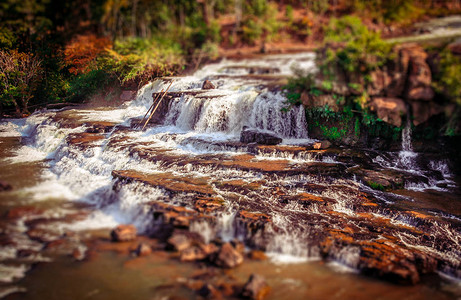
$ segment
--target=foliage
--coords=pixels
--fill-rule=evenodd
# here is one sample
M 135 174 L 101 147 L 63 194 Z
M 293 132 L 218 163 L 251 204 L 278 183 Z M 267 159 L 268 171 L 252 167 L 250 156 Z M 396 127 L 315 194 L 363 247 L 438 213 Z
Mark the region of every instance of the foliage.
M 253 44 L 261 38 L 264 41 L 273 39 L 277 34 L 279 28 L 279 24 L 276 18 L 278 10 L 277 8 L 277 4 L 273 2 L 268 2 L 264 0 L 250 0 L 245 2 L 244 12 L 245 12 L 242 22 L 243 40 L 249 44 Z
M 443 94 L 451 100 L 461 106 L 461 59 L 453 55 L 447 46 L 443 51 L 440 52 L 439 57 L 438 72 L 435 73 L 433 85 L 437 92 Z
M 69 72 L 75 75 L 86 73 L 95 67 L 95 61 L 98 56 L 104 51 L 112 47 L 110 40 L 106 38 L 102 37 L 98 37 L 93 34 L 88 35 L 78 35 L 68 44 L 66 46 L 64 50 L 64 62 L 70 67 Z
M 381 184 L 377 183 L 373 181 L 368 181 L 367 184 L 372 188 L 376 190 L 378 190 L 385 191 L 385 187 Z
M 420 3 L 416 3 L 416 0 L 394 0 L 390 1 L 376 0 L 353 0 L 352 7 L 355 11 L 367 16 L 370 16 L 375 19 L 387 23 L 395 22 L 404 23 L 409 23 L 416 19 L 424 13 Z
M 14 50 L 10 51 L 6 51 L 0 50 L 0 104 L 4 107 L 14 106 L 17 114 L 20 115 L 28 112 L 28 104 L 35 90 L 37 81 L 35 79 L 41 74 L 41 63 L 40 59 L 33 55 L 28 53 L 21 53 Z
M 325 33 L 325 39 L 326 43 L 340 43 L 342 46 L 334 48 L 330 48 L 322 59 L 325 61 L 322 64 L 323 69 L 330 70 L 337 64 L 347 73 L 353 73 L 357 72 L 364 75 L 377 68 L 383 66 L 389 57 L 390 51 L 392 46 L 381 39 L 380 34 L 369 30 L 362 22 L 359 18 L 352 16 L 347 16 L 337 19 L 331 19 Z

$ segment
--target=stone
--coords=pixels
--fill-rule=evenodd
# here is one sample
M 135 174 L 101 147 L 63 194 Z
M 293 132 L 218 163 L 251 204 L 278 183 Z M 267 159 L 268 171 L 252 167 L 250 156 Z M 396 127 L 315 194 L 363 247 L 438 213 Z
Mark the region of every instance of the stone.
M 427 121 L 433 116 L 443 113 L 444 111 L 443 107 L 437 104 L 432 102 L 420 101 L 409 101 L 410 104 L 412 109 L 413 121 L 413 125 L 417 126 Z
M 215 264 L 220 267 L 227 268 L 233 268 L 243 263 L 243 256 L 235 249 L 234 249 L 230 243 L 224 243 L 221 247 L 214 261 Z
M 123 225 L 118 225 L 115 229 L 111 231 L 111 236 L 113 241 L 118 242 L 132 241 L 136 238 L 137 232 L 136 227 L 133 225 L 129 225 L 121 224 Z
M 145 243 L 140 243 L 136 249 L 135 252 L 137 256 L 147 256 L 151 254 L 152 253 L 152 249 L 151 246 Z
M 266 255 L 263 251 L 258 250 L 254 250 L 249 253 L 248 257 L 253 260 L 264 261 L 262 260 L 267 260 L 267 256 Z
M 202 89 L 206 90 L 211 89 L 215 89 L 215 87 L 211 81 L 207 80 L 205 80 L 202 86 Z
M 318 142 L 314 143 L 313 148 L 317 150 L 321 150 L 328 149 L 332 144 L 331 142 L 327 140 L 325 140 Z
M 0 192 L 4 191 L 8 191 L 12 190 L 12 186 L 8 183 L 4 181 L 0 180 Z
M 281 143 L 282 139 L 272 134 L 263 132 L 260 132 L 256 130 L 252 130 L 245 128 L 241 131 L 240 142 L 245 143 L 255 143 L 265 145 L 276 145 Z
M 173 249 L 173 250 L 181 252 L 181 251 L 185 250 L 190 247 L 192 242 L 190 238 L 184 234 L 179 233 L 175 233 L 167 241 L 169 248 Z
M 339 112 L 340 110 L 340 101 L 331 94 L 325 94 L 316 96 L 314 95 L 308 95 L 306 100 L 306 93 L 303 94 L 305 95 L 301 95 L 301 100 L 303 104 L 307 107 L 319 107 L 323 108 L 327 106 L 331 110 L 335 112 Z
M 369 105 L 371 111 L 376 112 L 377 116 L 382 120 L 392 125 L 397 127 L 401 127 L 402 123 L 402 116 L 406 116 L 407 112 L 406 106 L 403 100 L 399 98 L 383 97 L 375 97 L 371 99 Z
M 136 95 L 136 91 L 126 90 L 120 94 L 120 100 L 125 101 L 129 101 L 134 99 Z
M 207 299 L 222 299 L 222 295 L 219 290 L 218 290 L 212 285 L 208 283 L 205 283 L 197 292 L 197 294 Z
M 452 43 L 448 45 L 448 49 L 454 54 L 457 55 L 461 55 L 461 39 L 458 39 Z
M 182 251 L 180 255 L 180 261 L 185 262 L 195 261 L 202 260 L 206 258 L 207 258 L 207 254 L 201 247 L 193 246 Z
M 269 293 L 270 289 L 264 278 L 260 275 L 256 274 L 251 274 L 248 280 L 244 286 L 242 292 L 242 296 L 249 299 L 260 300 L 264 299 L 265 296 Z
M 408 73 L 407 84 L 407 88 L 405 94 L 406 98 L 412 100 L 421 100 L 428 101 L 432 100 L 434 96 L 434 92 L 431 86 L 432 78 L 431 70 L 429 66 L 426 61 L 427 57 L 427 53 L 419 46 L 414 46 L 410 51 L 410 61 Z

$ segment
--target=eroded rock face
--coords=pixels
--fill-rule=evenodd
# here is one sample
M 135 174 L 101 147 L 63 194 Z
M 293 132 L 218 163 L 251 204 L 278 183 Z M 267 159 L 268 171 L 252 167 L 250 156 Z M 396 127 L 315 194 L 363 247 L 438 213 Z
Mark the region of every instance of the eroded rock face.
M 112 240 L 116 242 L 123 242 L 130 241 L 135 239 L 137 234 L 137 231 L 135 226 L 130 224 L 131 225 L 118 225 L 113 231 L 112 229 L 111 236 Z
M 407 112 L 407 108 L 403 100 L 399 98 L 376 97 L 371 99 L 371 101 L 369 105 L 371 110 L 375 112 L 379 118 L 388 123 L 397 127 L 401 127 L 402 123 L 402 116 L 406 116 Z
M 0 192 L 3 191 L 8 191 L 12 190 L 12 186 L 8 183 L 4 181 L 1 181 L 0 179 Z
M 231 244 L 232 243 L 224 243 L 221 247 L 215 258 L 214 262 L 217 266 L 225 268 L 233 268 L 243 263 L 243 258 L 242 254 L 237 251 Z
M 265 145 L 276 145 L 281 143 L 282 139 L 272 134 L 244 128 L 241 133 L 240 140 L 240 142 L 245 143 L 255 143 Z
M 248 280 L 243 288 L 242 292 L 242 296 L 245 298 L 257 300 L 261 300 L 265 298 L 265 296 L 269 293 L 270 289 L 264 278 L 260 275 L 256 274 L 251 274 L 250 278 Z
M 206 90 L 211 89 L 215 89 L 215 87 L 211 81 L 207 80 L 205 80 L 202 86 L 202 89 Z

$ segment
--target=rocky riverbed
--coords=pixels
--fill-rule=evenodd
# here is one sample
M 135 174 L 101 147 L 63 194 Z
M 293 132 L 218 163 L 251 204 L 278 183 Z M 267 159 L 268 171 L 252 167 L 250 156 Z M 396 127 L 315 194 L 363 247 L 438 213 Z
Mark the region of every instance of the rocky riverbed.
M 133 294 L 140 299 L 187 298 L 229 298 L 244 297 L 252 299 L 351 298 L 357 293 L 364 299 L 381 295 L 389 299 L 411 294 L 414 299 L 448 299 L 459 294 L 457 280 L 460 276 L 461 247 L 460 240 L 461 209 L 459 184 L 451 171 L 450 159 L 441 154 L 429 156 L 407 150 L 392 152 L 336 146 L 309 138 L 303 108 L 297 106 L 284 113 L 285 99 L 274 82 L 291 74 L 291 64 L 314 69 L 312 53 L 240 61 L 226 61 L 207 66 L 190 76 L 156 81 L 141 89 L 135 99 L 118 108 L 68 109 L 40 112 L 26 119 L 9 121 L 1 124 L 2 174 L 6 189 L 0 195 L 3 227 L 1 233 L 2 293 L 12 299 L 66 298 L 70 293 L 93 299 L 121 298 Z M 136 128 L 155 96 L 173 80 L 172 86 L 145 131 Z M 202 89 L 204 80 L 210 80 L 214 88 Z

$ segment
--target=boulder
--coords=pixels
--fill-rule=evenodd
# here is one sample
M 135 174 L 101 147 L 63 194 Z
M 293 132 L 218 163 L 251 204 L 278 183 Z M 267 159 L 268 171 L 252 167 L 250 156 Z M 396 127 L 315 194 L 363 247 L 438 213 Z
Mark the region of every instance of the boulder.
M 152 249 L 151 246 L 145 243 L 140 243 L 137 247 L 135 251 L 136 255 L 139 256 L 147 256 L 151 254 L 152 253 Z
M 235 249 L 234 249 L 230 243 L 224 243 L 221 247 L 215 258 L 214 262 L 217 266 L 225 268 L 233 268 L 243 263 L 243 256 Z
M 375 97 L 370 100 L 369 106 L 372 112 L 376 112 L 377 116 L 384 121 L 399 128 L 402 124 L 402 116 L 405 116 L 407 113 L 407 109 L 405 104 L 403 100 L 399 98 L 381 97 Z
M 201 260 L 205 259 L 207 256 L 207 254 L 201 247 L 193 246 L 182 251 L 180 255 L 180 260 L 183 262 L 187 262 Z
M 136 226 L 132 225 L 125 225 L 121 224 L 123 225 L 118 225 L 111 233 L 112 240 L 116 242 L 120 242 L 131 241 L 135 239 L 137 234 Z
M 12 186 L 8 183 L 4 181 L 0 180 L 0 192 L 3 191 L 8 191 L 12 190 Z
M 206 90 L 211 89 L 215 89 L 215 87 L 211 81 L 207 80 L 206 80 L 203 82 L 202 89 Z
M 181 251 L 185 250 L 190 247 L 192 242 L 190 238 L 184 234 L 173 234 L 173 236 L 168 239 L 168 247 L 176 251 Z
M 427 54 L 422 47 L 418 46 L 413 46 L 407 49 L 410 51 L 410 58 L 407 82 L 407 88 L 405 92 L 406 98 L 412 100 L 421 100 L 428 101 L 432 100 L 434 96 L 434 92 L 431 86 L 432 79 L 431 70 L 427 62 Z
M 391 83 L 392 79 L 387 69 L 384 70 L 378 69 L 376 70 L 375 70 L 370 73 L 371 81 L 367 88 L 367 91 L 368 95 L 373 96 L 384 95 L 384 94 Z
M 317 150 L 319 150 L 328 149 L 332 144 L 331 142 L 327 140 L 322 140 L 324 141 L 317 142 L 313 144 L 313 148 Z
M 431 117 L 439 114 L 444 112 L 444 108 L 439 105 L 433 102 L 419 101 L 409 101 L 410 104 L 412 109 L 413 120 L 413 124 L 416 126 L 425 122 L 431 118 Z
M 255 143 L 265 145 L 276 145 L 281 143 L 282 139 L 272 134 L 263 132 L 260 132 L 256 130 L 252 130 L 244 128 L 241 133 L 240 140 L 240 142 L 245 143 Z
M 307 107 L 322 107 L 328 106 L 329 109 L 335 112 L 339 112 L 340 110 L 340 104 L 338 100 L 331 94 L 317 95 L 319 96 L 311 95 L 307 94 L 309 93 L 304 92 L 301 96 L 301 102 Z
M 255 274 L 251 274 L 248 281 L 246 283 L 243 288 L 242 292 L 242 296 L 245 298 L 257 300 L 262 300 L 269 293 L 270 289 L 270 288 L 263 277 L 259 275 Z
M 454 54 L 457 55 L 461 55 L 461 39 L 458 39 L 452 43 L 448 45 L 448 49 Z
M 197 291 L 198 295 L 207 299 L 221 299 L 223 298 L 221 292 L 212 285 L 208 283 L 206 283 Z

